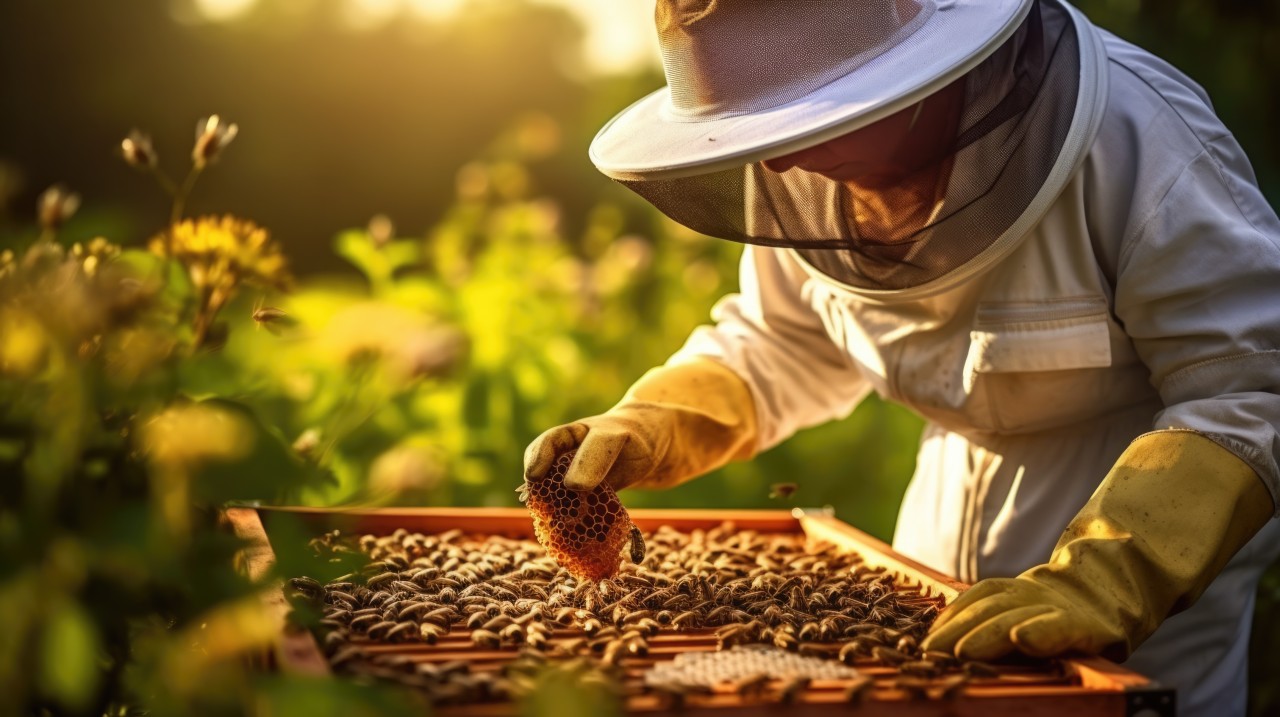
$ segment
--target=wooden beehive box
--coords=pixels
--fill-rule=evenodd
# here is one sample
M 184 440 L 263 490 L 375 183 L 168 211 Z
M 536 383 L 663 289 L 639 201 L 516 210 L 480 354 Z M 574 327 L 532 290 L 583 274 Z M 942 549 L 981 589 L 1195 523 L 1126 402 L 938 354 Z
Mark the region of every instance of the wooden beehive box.
M 1000 677 L 975 679 L 948 701 L 919 699 L 894 686 L 895 668 L 879 666 L 857 668 L 875 680 L 858 710 L 865 715 L 1174 715 L 1174 694 L 1144 677 L 1098 657 L 1062 661 L 1056 668 L 1021 665 L 1002 667 Z M 529 538 L 533 527 L 524 509 L 384 509 L 357 511 L 229 508 L 225 516 L 237 535 L 247 542 L 243 566 L 254 579 L 269 573 L 275 561 L 269 530 L 271 513 L 288 513 L 302 520 L 318 534 L 336 527 L 346 533 L 389 534 L 399 528 L 431 535 L 460 527 L 470 534 Z M 760 533 L 801 534 L 857 552 L 866 564 L 890 570 L 905 590 L 952 600 L 967 587 L 892 551 L 888 545 L 822 512 L 793 511 L 638 510 L 630 512 L 635 525 L 648 532 L 666 524 L 679 530 L 710 529 L 726 521 Z M 285 629 L 284 618 L 289 608 L 282 590 L 272 590 L 266 598 L 266 608 L 280 623 L 280 639 L 268 661 L 275 670 L 314 676 L 330 676 L 330 664 L 309 632 Z M 377 645 L 370 649 L 411 655 L 415 661 L 436 662 L 467 660 L 473 670 L 495 669 L 514 657 L 514 651 L 483 650 L 472 645 L 464 628 L 452 632 L 435 645 L 405 644 Z M 716 650 L 716 642 L 709 630 L 660 633 L 651 640 L 650 655 L 628 662 L 628 680 L 640 681 L 646 668 L 683 652 Z M 681 708 L 680 715 L 776 715 L 781 705 L 745 700 L 729 692 L 700 697 Z M 815 682 L 792 707 L 807 715 L 850 710 L 842 698 L 842 684 Z M 665 704 L 653 695 L 639 694 L 626 699 L 629 713 L 661 714 Z M 511 705 L 489 704 L 446 709 L 442 713 L 465 715 L 500 715 L 513 713 Z

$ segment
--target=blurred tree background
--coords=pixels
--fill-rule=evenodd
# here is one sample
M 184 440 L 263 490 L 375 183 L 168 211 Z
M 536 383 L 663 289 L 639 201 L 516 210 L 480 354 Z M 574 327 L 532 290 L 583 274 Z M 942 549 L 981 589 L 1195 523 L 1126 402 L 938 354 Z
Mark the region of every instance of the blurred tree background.
M 0 419 L 0 547 L 0 630 L 14 637 L 0 653 L 0 688 L 19 704 L 83 714 L 143 702 L 157 713 L 315 710 L 404 708 L 400 699 L 339 687 L 331 696 L 306 686 L 217 670 L 187 654 L 219 625 L 253 643 L 242 602 L 253 588 L 206 566 L 229 555 L 207 508 L 222 501 L 255 499 L 314 503 L 511 505 L 525 443 L 546 427 L 606 409 L 647 368 L 664 360 L 735 284 L 738 246 L 690 235 L 593 170 L 584 153 L 593 131 L 627 103 L 663 83 L 646 24 L 652 1 L 512 0 L 138 0 L 112 3 L 11 0 L 0 5 L 0 250 L 10 249 L 9 276 L 26 273 L 28 283 L 4 293 L 12 310 L 0 316 L 0 396 L 10 405 Z M 1084 0 L 1078 4 L 1099 24 L 1165 57 L 1207 88 L 1219 113 L 1244 145 L 1273 205 L 1280 186 L 1280 3 Z M 775 507 L 767 486 L 782 475 L 800 482 L 795 504 L 834 506 L 839 516 L 887 540 L 912 466 L 920 422 L 902 409 L 871 399 L 846 421 L 804 432 L 751 464 L 735 465 L 669 492 L 626 495 L 632 506 Z M 298 278 L 286 296 L 270 275 L 236 284 L 226 307 L 212 308 L 200 288 L 199 260 L 173 252 L 185 274 L 143 250 L 169 226 L 165 195 L 120 162 L 119 142 L 134 126 L 150 131 L 169 171 L 187 155 L 194 121 L 216 111 L 243 129 L 185 207 L 188 216 L 230 212 L 267 228 Z M 161 275 L 144 320 L 110 314 L 91 330 L 29 307 L 44 278 L 75 274 L 85 300 L 101 289 L 87 259 L 98 235 L 125 247 L 100 254 L 128 268 L 130 282 Z M 58 181 L 84 197 L 58 236 L 81 253 L 33 251 L 38 197 Z M 163 429 L 194 431 L 209 425 L 260 447 L 247 453 L 173 452 Z M 1280 578 L 1273 572 L 1264 585 L 1255 632 L 1255 672 L 1280 633 Z M 252 232 L 193 223 L 187 233 L 202 241 L 216 235 L 243 252 Z M 1256 715 L 1280 705 L 1278 687 L 1258 677 L 1251 694 Z M 211 676 L 205 685 L 173 680 L 156 665 L 168 661 Z M 203 312 L 213 327 L 207 337 L 191 328 Z M 109 360 L 111 346 L 136 360 Z M 135 423 L 162 428 L 129 434 Z

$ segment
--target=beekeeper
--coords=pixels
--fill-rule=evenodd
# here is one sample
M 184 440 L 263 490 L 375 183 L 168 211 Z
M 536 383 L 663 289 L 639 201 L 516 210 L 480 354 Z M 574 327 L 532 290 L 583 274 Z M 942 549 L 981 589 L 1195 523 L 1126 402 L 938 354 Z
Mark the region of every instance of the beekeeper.
M 601 130 L 589 150 L 595 164 L 677 221 L 707 235 L 745 243 L 738 294 L 726 296 L 668 363 L 645 374 L 614 409 L 543 433 L 526 452 L 526 474 L 539 478 L 559 451 L 579 448 L 567 480 L 575 487 L 669 486 L 770 448 L 802 428 L 845 416 L 871 391 L 912 409 L 928 420 L 893 542 L 898 551 L 975 586 L 941 616 L 925 645 L 977 659 L 1086 653 L 1108 655 L 1177 689 L 1181 715 L 1244 714 L 1248 638 L 1258 576 L 1280 548 L 1275 509 L 1280 469 L 1280 222 L 1259 191 L 1249 164 L 1202 89 L 1168 64 L 1094 26 L 1061 0 L 816 0 L 799 3 L 715 0 L 658 0 L 657 23 L 668 86 L 634 103 Z

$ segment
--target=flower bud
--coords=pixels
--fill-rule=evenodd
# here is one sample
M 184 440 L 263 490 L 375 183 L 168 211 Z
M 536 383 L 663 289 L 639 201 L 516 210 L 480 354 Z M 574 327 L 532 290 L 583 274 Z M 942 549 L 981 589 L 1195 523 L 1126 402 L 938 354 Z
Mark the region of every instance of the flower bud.
M 124 159 L 129 165 L 139 169 L 154 169 L 158 163 L 158 157 L 155 151 L 150 137 L 135 129 L 121 142 L 121 152 Z
M 196 141 L 192 155 L 196 167 L 201 170 L 208 164 L 218 158 L 227 145 L 231 143 L 238 134 L 238 125 L 224 122 L 218 115 L 213 115 L 203 119 L 197 124 Z
M 382 247 L 389 243 L 394 236 L 396 231 L 394 224 L 390 218 L 384 214 L 377 214 L 369 222 L 367 230 L 371 239 L 375 246 Z
M 56 230 L 75 214 L 80 205 L 80 196 L 68 190 L 62 185 L 54 185 L 41 194 L 38 201 L 38 217 L 41 227 L 47 230 Z

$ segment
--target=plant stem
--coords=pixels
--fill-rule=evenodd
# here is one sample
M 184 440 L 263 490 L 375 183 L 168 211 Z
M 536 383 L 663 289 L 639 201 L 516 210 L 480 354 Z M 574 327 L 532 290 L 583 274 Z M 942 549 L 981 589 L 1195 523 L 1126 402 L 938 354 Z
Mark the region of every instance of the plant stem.
M 172 181 L 157 168 L 155 172 L 158 179 L 173 197 L 169 226 L 165 233 L 165 260 L 163 265 L 162 286 L 167 286 L 171 269 L 171 263 L 174 259 L 173 232 L 176 225 L 181 221 L 187 199 L 194 188 L 203 168 L 196 164 L 188 173 L 180 189 L 174 190 Z
M 178 188 L 174 181 L 162 170 L 158 166 L 150 167 L 151 174 L 161 186 L 162 190 L 172 198 L 176 198 L 178 190 Z
M 172 208 L 170 220 L 170 226 L 175 225 L 180 222 L 185 208 L 185 204 L 199 177 L 203 168 L 199 166 L 193 166 L 184 181 L 182 186 L 174 195 L 174 202 Z

